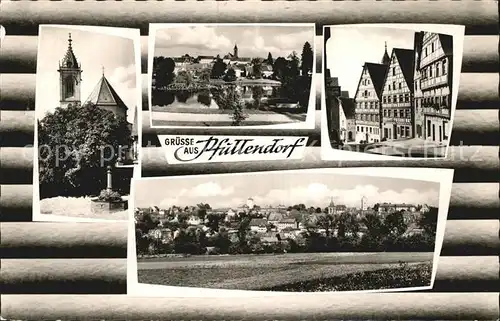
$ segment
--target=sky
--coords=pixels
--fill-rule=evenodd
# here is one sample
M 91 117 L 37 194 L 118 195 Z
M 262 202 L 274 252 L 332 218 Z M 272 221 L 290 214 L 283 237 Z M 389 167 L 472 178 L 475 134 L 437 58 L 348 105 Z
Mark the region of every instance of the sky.
M 60 94 L 58 66 L 63 59 L 68 47 L 68 34 L 71 33 L 73 51 L 83 71 L 82 75 L 81 98 L 84 104 L 102 76 L 103 70 L 106 77 L 128 108 L 128 119 L 131 123 L 135 114 L 131 111 L 136 107 L 137 97 L 141 92 L 136 83 L 136 72 L 134 46 L 133 39 L 91 31 L 84 31 L 67 27 L 56 27 L 44 26 L 41 30 L 39 37 L 39 44 L 37 60 L 37 82 L 36 105 L 37 117 L 42 117 L 47 112 L 51 112 L 59 106 Z
M 233 53 L 233 47 L 237 44 L 239 57 L 254 57 L 267 58 L 269 51 L 275 59 L 280 56 L 287 58 L 294 50 L 300 56 L 303 46 L 306 41 L 313 45 L 315 33 L 314 25 L 308 26 L 248 26 L 243 25 L 237 26 L 194 26 L 170 26 L 156 31 L 155 46 L 155 56 L 177 57 L 186 54 L 193 56 L 204 55 L 223 56 L 229 53 Z
M 290 206 L 301 203 L 309 207 L 327 207 L 332 197 L 335 204 L 341 204 L 351 207 L 360 207 L 362 196 L 366 197 L 365 203 L 369 206 L 381 202 L 424 204 L 435 206 L 439 206 L 439 183 L 425 181 L 394 178 L 316 173 L 299 173 L 295 171 L 290 173 L 286 172 L 242 175 L 211 175 L 176 178 L 146 179 L 135 181 L 135 207 L 143 207 L 158 206 L 163 209 L 175 205 L 180 206 L 195 205 L 202 202 L 210 204 L 212 208 L 231 207 L 237 207 L 243 205 L 249 197 L 253 198 L 256 205 L 263 206 L 274 206 L 281 205 Z
M 345 90 L 349 91 L 350 98 L 354 98 L 363 67 L 365 62 L 380 63 L 384 53 L 384 46 L 386 41 L 389 57 L 393 48 L 413 49 L 414 34 L 413 30 L 397 28 L 378 28 L 368 27 L 342 26 L 340 27 L 330 27 L 331 35 L 326 44 L 326 63 L 332 77 L 338 77 L 341 90 Z

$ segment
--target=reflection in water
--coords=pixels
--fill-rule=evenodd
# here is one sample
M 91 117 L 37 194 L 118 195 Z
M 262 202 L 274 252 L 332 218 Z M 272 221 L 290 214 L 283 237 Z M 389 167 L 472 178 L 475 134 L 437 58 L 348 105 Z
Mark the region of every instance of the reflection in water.
M 194 91 L 187 91 L 182 90 L 178 91 L 153 91 L 152 96 L 152 106 L 168 106 L 185 107 L 204 108 L 208 108 L 217 109 L 219 108 L 213 99 L 211 94 L 209 90 L 203 90 L 198 92 Z
M 161 91 L 153 90 L 152 95 L 152 106 L 168 106 L 183 107 L 204 108 L 219 109 L 219 107 L 213 98 L 214 94 L 213 90 L 205 89 L 197 91 L 187 90 L 165 91 Z M 261 101 L 265 101 L 269 98 L 277 96 L 277 90 L 275 87 L 265 86 L 237 86 L 237 90 L 241 96 L 241 97 L 246 103 L 250 103 L 254 98 L 258 98 Z

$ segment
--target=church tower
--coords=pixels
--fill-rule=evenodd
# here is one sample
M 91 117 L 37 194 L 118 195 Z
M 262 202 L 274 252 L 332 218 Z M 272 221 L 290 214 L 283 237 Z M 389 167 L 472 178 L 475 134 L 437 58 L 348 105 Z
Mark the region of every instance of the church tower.
M 381 64 L 385 65 L 389 65 L 391 60 L 388 54 L 387 49 L 387 42 L 385 42 L 385 51 L 382 59 Z
M 335 205 L 333 201 L 333 197 L 332 196 L 330 203 L 328 207 L 328 214 L 330 215 L 334 215 L 336 214 L 336 210 Z
M 60 107 L 66 107 L 70 104 L 74 104 L 81 105 L 81 75 L 82 71 L 80 66 L 73 51 L 72 45 L 71 32 L 68 39 L 68 48 L 62 61 L 59 62 L 59 67 L 58 71 L 60 76 Z
M 238 58 L 238 48 L 236 44 L 235 45 L 233 51 L 233 56 L 234 58 Z

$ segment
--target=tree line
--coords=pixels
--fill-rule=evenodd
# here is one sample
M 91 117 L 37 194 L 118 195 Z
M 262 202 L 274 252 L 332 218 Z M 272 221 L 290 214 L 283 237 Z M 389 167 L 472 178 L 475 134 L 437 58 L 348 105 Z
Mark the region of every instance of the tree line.
M 139 255 L 176 253 L 181 254 L 242 254 L 318 252 L 335 252 L 339 251 L 360 252 L 403 251 L 433 252 L 436 232 L 438 208 L 432 207 L 428 211 L 421 214 L 413 224 L 404 219 L 405 212 L 399 211 L 383 216 L 372 213 L 360 218 L 353 213 L 343 213 L 339 215 L 319 214 L 313 222 L 310 215 L 300 212 L 302 222 L 305 228 L 295 237 L 284 237 L 284 233 L 275 233 L 276 241 L 272 242 L 266 240 L 261 234 L 251 231 L 250 226 L 251 219 L 263 215 L 257 212 L 242 212 L 237 214 L 234 222 L 226 222 L 223 215 L 208 213 L 206 209 L 200 208 L 196 210 L 202 219 L 207 231 L 195 226 L 190 226 L 187 222 L 187 214 L 177 215 L 177 221 L 167 220 L 162 221 L 149 213 L 145 213 L 136 218 L 136 237 L 137 251 Z M 150 235 L 149 231 L 158 227 L 161 221 L 163 227 L 173 231 L 173 237 L 164 242 Z M 420 233 L 412 234 L 406 234 L 411 223 L 420 229 Z M 268 231 L 273 230 L 270 225 Z

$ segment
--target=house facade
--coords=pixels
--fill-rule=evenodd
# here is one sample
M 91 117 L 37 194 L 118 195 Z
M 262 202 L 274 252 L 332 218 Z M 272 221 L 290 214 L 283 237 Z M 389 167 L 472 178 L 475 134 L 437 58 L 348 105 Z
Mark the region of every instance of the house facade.
M 279 231 L 280 231 L 286 228 L 296 228 L 297 223 L 296 223 L 295 219 L 291 218 L 284 218 L 276 223 L 275 225 L 276 225 Z
M 368 143 L 379 142 L 381 139 L 380 127 L 381 123 L 381 93 L 383 86 L 383 81 L 387 71 L 387 65 L 383 64 L 365 63 L 362 72 L 355 95 L 355 116 L 356 132 L 355 141 L 359 143 L 363 142 Z
M 342 96 L 338 98 L 339 108 L 339 112 L 340 128 L 339 132 L 340 136 L 340 140 L 344 143 L 353 142 L 355 141 L 356 128 L 355 121 L 355 104 L 354 99 L 350 99 L 349 97 L 342 97 Z
M 423 129 L 423 136 L 426 140 L 445 143 L 449 140 L 452 97 L 452 90 L 453 44 L 453 40 L 452 36 L 427 32 L 422 32 L 414 37 L 419 38 L 418 59 L 416 62 L 416 69 L 418 69 L 420 77 L 417 84 L 421 92 L 421 96 L 414 100 L 419 107 L 419 124 Z
M 372 143 L 384 140 L 395 140 L 417 138 L 439 143 L 447 144 L 451 130 L 450 126 L 452 99 L 453 36 L 421 31 L 414 34 L 413 49 L 394 48 L 389 56 L 386 50 L 380 64 L 364 63 L 354 98 L 355 102 L 354 118 L 356 143 Z M 330 77 L 328 69 L 325 78 L 325 87 L 327 102 L 327 117 L 330 140 L 341 145 L 347 137 L 342 131 L 346 130 L 348 135 L 349 119 L 345 110 L 341 111 L 343 105 L 331 97 L 341 96 L 337 78 Z
M 413 107 L 413 50 L 406 49 L 394 48 L 392 52 L 390 65 L 384 82 L 382 100 L 382 120 L 381 124 L 382 130 L 382 138 L 386 140 L 393 140 L 403 138 L 413 138 Z
M 383 204 L 379 204 L 378 211 L 380 213 L 391 213 L 399 211 L 417 212 L 416 211 L 416 206 L 412 204 L 406 204 L 404 203 L 400 204 L 386 203 L 381 203 Z

